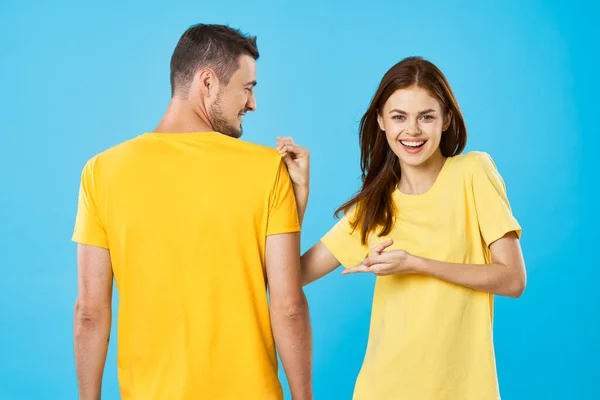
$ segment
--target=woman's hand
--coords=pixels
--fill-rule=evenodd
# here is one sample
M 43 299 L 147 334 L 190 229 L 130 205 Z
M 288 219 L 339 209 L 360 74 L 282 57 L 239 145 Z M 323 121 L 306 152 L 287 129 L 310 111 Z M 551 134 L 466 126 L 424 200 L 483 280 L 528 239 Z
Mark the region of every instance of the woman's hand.
M 414 272 L 412 255 L 403 250 L 397 250 L 383 251 L 394 243 L 392 239 L 380 244 L 373 248 L 368 258 L 365 259 L 361 265 L 347 269 L 342 272 L 343 275 L 366 272 L 373 273 L 378 276 L 382 276 L 394 274 L 410 273 Z
M 294 143 L 293 139 L 290 137 L 278 137 L 276 149 L 283 157 L 283 161 L 285 162 L 293 184 L 298 187 L 303 188 L 308 188 L 310 177 L 310 154 L 309 150 Z

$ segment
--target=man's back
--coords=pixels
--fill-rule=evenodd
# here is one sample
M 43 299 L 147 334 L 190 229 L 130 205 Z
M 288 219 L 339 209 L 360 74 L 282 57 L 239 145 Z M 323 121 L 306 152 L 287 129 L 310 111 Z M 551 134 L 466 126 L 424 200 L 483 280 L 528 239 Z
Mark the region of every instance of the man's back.
M 231 138 L 216 132 L 171 134 L 148 133 L 117 146 L 93 158 L 84 169 L 79 211 L 73 239 L 79 243 L 108 248 L 120 297 L 118 324 L 118 372 L 123 399 L 282 399 L 282 392 L 277 376 L 277 361 L 270 323 L 266 291 L 265 252 L 266 235 L 300 231 L 292 186 L 286 169 L 277 151 Z

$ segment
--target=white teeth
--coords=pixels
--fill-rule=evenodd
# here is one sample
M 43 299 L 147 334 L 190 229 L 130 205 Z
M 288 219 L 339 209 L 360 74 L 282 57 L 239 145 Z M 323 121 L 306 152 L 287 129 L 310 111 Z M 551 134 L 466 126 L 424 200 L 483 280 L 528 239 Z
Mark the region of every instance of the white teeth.
M 418 147 L 424 144 L 425 142 L 426 141 L 414 142 L 401 141 L 402 144 L 408 147 Z

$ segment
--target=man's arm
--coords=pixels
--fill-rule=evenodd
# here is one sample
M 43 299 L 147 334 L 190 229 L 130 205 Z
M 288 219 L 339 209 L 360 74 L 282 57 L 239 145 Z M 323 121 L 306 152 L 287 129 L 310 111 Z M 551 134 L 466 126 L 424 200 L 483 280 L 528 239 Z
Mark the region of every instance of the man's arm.
M 103 248 L 78 244 L 78 295 L 75 307 L 74 324 L 74 347 L 80 400 L 99 400 L 101 396 L 101 388 L 103 372 L 105 364 L 111 325 L 112 276 L 112 269 L 109 250 Z
M 287 233 L 267 236 L 266 243 L 266 267 L 270 299 L 270 311 L 274 338 L 289 384 L 293 400 L 301 400 L 312 399 L 312 335 L 307 301 L 302 289 L 299 250 L 300 233 Z

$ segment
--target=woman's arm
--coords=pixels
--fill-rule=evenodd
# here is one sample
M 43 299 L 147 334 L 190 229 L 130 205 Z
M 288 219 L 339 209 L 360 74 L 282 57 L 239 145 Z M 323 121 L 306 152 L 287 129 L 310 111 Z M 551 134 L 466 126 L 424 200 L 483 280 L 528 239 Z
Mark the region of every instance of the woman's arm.
M 306 285 L 324 276 L 340 266 L 340 263 L 322 242 L 319 242 L 313 246 L 301 256 L 301 265 L 302 285 Z
M 291 137 L 277 138 L 277 150 L 282 156 L 288 170 L 293 186 L 297 207 L 299 221 L 302 226 L 303 219 L 308 201 L 309 192 L 310 170 L 310 154 L 309 150 L 294 143 Z
M 310 170 L 310 154 L 309 150 L 294 143 L 292 137 L 278 137 L 276 149 L 283 157 L 283 161 L 285 162 L 292 181 L 300 224 L 302 223 L 308 201 L 309 192 Z M 340 266 L 340 262 L 335 258 L 331 252 L 322 242 L 319 242 L 301 256 L 301 266 L 302 286 L 306 285 L 322 277 Z
M 417 257 L 413 261 L 417 272 L 437 278 L 445 281 L 477 290 L 504 296 L 517 298 L 524 292 L 526 285 L 526 272 L 519 240 L 513 231 L 490 245 L 492 256 L 492 263 L 480 265 L 470 264 L 459 264 L 443 262 Z
M 492 257 L 492 264 L 467 264 L 443 262 L 412 255 L 402 250 L 394 250 L 385 252 L 373 253 L 365 259 L 362 265 L 346 270 L 342 274 L 349 274 L 359 272 L 369 272 L 381 275 L 412 273 L 422 274 L 476 290 L 516 298 L 522 294 L 526 286 L 526 271 L 519 240 L 514 232 L 510 232 L 490 245 Z M 385 247 L 391 245 L 392 241 L 385 242 Z

